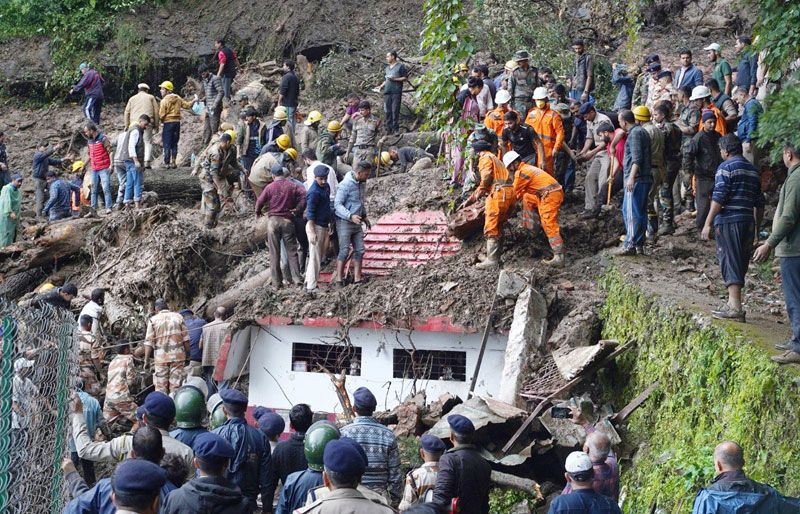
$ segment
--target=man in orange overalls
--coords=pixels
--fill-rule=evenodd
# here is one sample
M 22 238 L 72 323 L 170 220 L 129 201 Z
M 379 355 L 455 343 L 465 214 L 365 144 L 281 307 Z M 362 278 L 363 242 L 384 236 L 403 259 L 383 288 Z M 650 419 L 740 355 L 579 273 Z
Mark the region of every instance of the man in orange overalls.
M 533 97 L 536 105 L 527 115 L 525 123 L 532 127 L 542 142 L 545 151 L 538 156 L 537 164 L 549 174 L 554 176 L 554 154 L 561 149 L 564 141 L 564 130 L 562 118 L 557 112 L 550 108 L 546 87 L 539 87 L 534 90 Z
M 497 107 L 486 114 L 484 124 L 489 130 L 493 130 L 497 134 L 498 140 L 502 138 L 502 134 L 505 127 L 504 117 L 507 112 L 516 112 L 511 109 L 509 105 L 511 98 L 510 93 L 506 90 L 500 88 L 495 96 L 495 103 Z M 497 156 L 502 156 L 503 149 L 502 144 Z
M 478 168 L 481 180 L 479 186 L 463 205 L 468 206 L 483 197 L 488 195 L 486 202 L 485 213 L 484 234 L 487 239 L 487 256 L 484 262 L 477 264 L 477 269 L 488 269 L 500 266 L 500 239 L 502 228 L 508 217 L 509 210 L 513 207 L 515 200 L 513 189 L 513 179 L 508 170 L 496 155 L 492 153 L 490 144 L 483 140 L 473 142 L 473 152 L 479 157 Z
M 543 170 L 523 162 L 515 151 L 508 151 L 503 158 L 503 162 L 506 167 L 514 176 L 513 189 L 515 198 L 523 202 L 522 220 L 524 228 L 533 229 L 533 212 L 537 209 L 540 219 L 542 228 L 546 235 L 554 255 L 552 259 L 544 260 L 544 264 L 557 267 L 563 267 L 565 263 L 563 245 L 558 222 L 558 215 L 564 196 L 561 186 L 555 178 Z

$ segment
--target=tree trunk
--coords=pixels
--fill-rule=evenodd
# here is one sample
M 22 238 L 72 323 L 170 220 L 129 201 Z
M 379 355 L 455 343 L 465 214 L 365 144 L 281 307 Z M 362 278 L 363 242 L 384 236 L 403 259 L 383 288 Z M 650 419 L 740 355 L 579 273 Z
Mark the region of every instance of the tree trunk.
M 541 498 L 541 493 L 539 484 L 533 480 L 519 477 L 513 475 L 492 470 L 490 479 L 493 484 L 503 487 L 507 487 L 534 494 Z
M 270 281 L 271 277 L 270 269 L 267 268 L 237 285 L 209 300 L 205 307 L 204 314 L 207 319 L 212 319 L 215 311 L 217 307 L 223 306 L 229 309 L 234 308 L 242 298 L 245 293 L 261 287 Z

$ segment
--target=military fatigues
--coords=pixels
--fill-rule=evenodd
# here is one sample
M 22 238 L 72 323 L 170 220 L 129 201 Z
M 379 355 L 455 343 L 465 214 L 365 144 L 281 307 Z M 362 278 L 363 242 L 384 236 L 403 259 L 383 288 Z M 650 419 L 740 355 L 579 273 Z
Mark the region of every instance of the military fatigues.
M 201 166 L 199 176 L 203 198 L 203 209 L 207 227 L 212 227 L 216 225 L 221 207 L 221 195 L 223 201 L 230 201 L 230 186 L 229 179 L 237 180 L 242 170 L 236 159 L 236 149 L 232 145 L 227 149 L 222 149 L 219 142 L 211 146 Z
M 154 349 L 154 371 L 153 382 L 155 390 L 168 394 L 176 391 L 183 384 L 186 355 L 184 344 L 188 345 L 189 340 L 188 331 L 182 316 L 177 313 L 166 310 L 163 310 L 148 320 L 146 335 L 144 344 Z
M 402 499 L 398 507 L 400 511 L 406 510 L 412 507 L 419 499 L 424 497 L 427 492 L 435 488 L 438 471 L 438 462 L 425 462 L 422 466 L 408 473 L 406 477 L 405 487 Z
M 532 94 L 534 89 L 539 86 L 538 69 L 534 67 L 529 67 L 528 70 L 523 70 L 521 66 L 512 72 L 509 84 L 509 91 L 512 97 L 511 105 L 513 109 L 519 113 L 523 121 L 526 118 L 527 114 L 533 106 Z
M 120 416 L 128 419 L 132 422 L 136 422 L 135 413 L 137 407 L 130 390 L 136 379 L 136 373 L 134 367 L 134 355 L 123 355 L 119 354 L 110 362 L 108 370 L 108 381 L 103 409 L 104 416 L 107 421 Z
M 691 103 L 684 107 L 680 114 L 680 119 L 683 124 L 691 128 L 694 132 L 691 134 L 681 134 L 681 157 L 682 161 L 680 177 L 682 182 L 683 198 L 686 209 L 694 210 L 693 166 L 691 154 L 690 153 L 692 139 L 701 120 L 701 111 Z
M 356 115 L 353 120 L 353 128 L 350 140 L 350 148 L 353 152 L 353 157 L 352 164 L 354 169 L 359 162 L 368 162 L 374 166 L 377 153 L 377 148 L 378 132 L 380 125 L 380 120 L 376 117 L 370 114 L 367 118 L 360 115 Z
M 388 506 L 386 498 L 360 485 L 357 489 L 338 489 L 331 492 L 325 486 L 310 492 L 308 496 L 317 498 L 316 500 L 302 508 L 295 510 L 295 514 L 337 514 L 343 512 L 354 514 L 387 514 L 395 512 Z
M 104 356 L 104 351 L 99 349 L 99 344 L 98 340 L 91 331 L 85 331 L 78 329 L 77 334 L 79 354 L 79 364 L 80 368 L 79 375 L 83 383 L 83 391 L 94 397 L 100 397 L 103 393 L 100 374 L 100 370 L 95 367 L 94 360 L 102 360 Z

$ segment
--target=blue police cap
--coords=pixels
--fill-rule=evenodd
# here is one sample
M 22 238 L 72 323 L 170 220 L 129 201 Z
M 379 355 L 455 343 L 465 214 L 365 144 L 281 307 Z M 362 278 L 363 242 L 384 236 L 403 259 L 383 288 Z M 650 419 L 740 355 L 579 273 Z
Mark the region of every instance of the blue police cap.
M 220 436 L 212 432 L 205 432 L 196 437 L 192 446 L 195 456 L 200 459 L 211 464 L 220 464 L 226 460 L 234 458 L 236 454 L 234 448 L 224 439 Z
M 144 405 L 140 405 L 137 409 L 135 413 L 136 418 L 140 421 L 142 420 L 146 410 Z
M 324 467 L 331 472 L 339 473 L 350 476 L 362 476 L 366 469 L 366 463 L 364 457 L 353 444 L 344 440 L 340 439 L 328 442 L 324 449 L 323 459 Z
M 144 403 L 145 413 L 149 415 L 153 415 L 166 420 L 170 420 L 174 419 L 176 412 L 174 401 L 167 395 L 158 391 L 154 391 L 147 395 Z
M 475 432 L 475 428 L 473 423 L 469 419 L 462 415 L 455 414 L 448 416 L 447 421 L 452 431 L 458 434 L 465 435 L 471 434 Z
M 441 453 L 445 451 L 446 447 L 444 443 L 440 438 L 430 434 L 423 434 L 420 440 L 420 444 L 421 448 L 427 452 L 432 453 Z
M 377 405 L 377 401 L 373 393 L 367 387 L 359 387 L 353 394 L 354 404 L 354 408 L 359 411 L 366 412 L 373 412 Z
M 130 459 L 124 461 L 117 465 L 112 477 L 112 487 L 115 492 L 129 494 L 145 494 L 147 493 L 158 494 L 160 489 L 166 483 L 166 473 L 161 467 L 149 461 L 141 459 Z
M 590 102 L 584 102 L 580 107 L 579 111 L 579 115 L 585 115 L 595 109 L 594 105 Z
M 232 405 L 247 406 L 248 402 L 248 399 L 246 395 L 236 389 L 228 388 L 229 389 L 224 389 L 219 393 L 224 403 Z
M 329 171 L 327 167 L 325 165 L 321 164 L 315 167 L 313 171 L 315 177 L 326 177 L 329 175 Z
M 285 428 L 285 421 L 282 416 L 274 412 L 268 412 L 259 417 L 259 428 L 270 438 L 275 437 L 283 432 Z
M 258 406 L 253 409 L 252 414 L 253 417 L 255 421 L 259 421 L 261 417 L 270 412 L 272 412 L 272 410 L 268 408 L 262 406 Z

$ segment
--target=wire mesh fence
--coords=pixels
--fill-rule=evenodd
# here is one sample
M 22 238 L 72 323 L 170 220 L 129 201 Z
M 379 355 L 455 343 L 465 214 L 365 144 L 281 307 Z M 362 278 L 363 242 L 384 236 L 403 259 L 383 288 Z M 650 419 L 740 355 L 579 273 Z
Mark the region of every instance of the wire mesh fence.
M 69 312 L 46 305 L 40 308 L 20 307 L 13 303 L 0 299 L 0 340 L 2 345 L 0 356 L 0 513 L 56 513 L 61 511 L 66 499 L 60 468 L 61 459 L 68 455 L 70 393 L 73 391 L 78 369 L 76 353 L 73 346 L 74 318 Z

